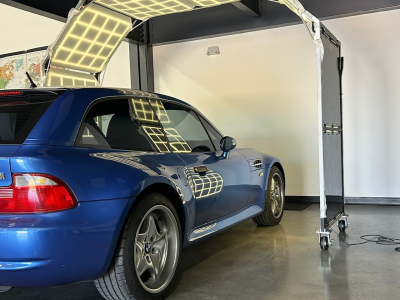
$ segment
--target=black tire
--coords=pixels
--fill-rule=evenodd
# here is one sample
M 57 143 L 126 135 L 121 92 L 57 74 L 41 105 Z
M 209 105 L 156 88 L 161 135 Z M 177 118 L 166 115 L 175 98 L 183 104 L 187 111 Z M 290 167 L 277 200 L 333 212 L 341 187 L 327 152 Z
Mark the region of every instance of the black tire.
M 338 225 L 340 232 L 345 232 L 346 230 L 346 225 L 344 220 L 340 220 L 338 223 Z
M 265 204 L 264 211 L 259 215 L 253 218 L 253 220 L 257 225 L 264 226 L 274 226 L 279 224 L 282 219 L 284 211 L 285 197 L 285 185 L 284 178 L 279 168 L 274 165 L 271 169 L 268 180 Z M 272 181 L 277 175 L 281 180 L 282 186 L 281 184 L 282 199 L 281 210 L 279 214 L 280 215 L 276 215 L 273 210 L 273 200 L 271 196 L 271 189 Z
M 321 251 L 322 250 L 324 250 L 325 251 L 329 249 L 328 237 L 325 236 L 321 237 L 320 242 Z
M 95 285 L 101 295 L 108 300 L 161 300 L 166 298 L 175 288 L 179 278 L 178 274 L 179 270 L 178 266 L 182 247 L 182 235 L 179 217 L 174 207 L 167 197 L 161 194 L 155 193 L 151 193 L 144 196 L 135 206 L 132 211 L 126 224 L 117 247 L 114 258 L 107 272 L 103 276 L 95 281 Z M 176 263 L 172 280 L 159 292 L 150 292 L 146 290 L 141 279 L 139 279 L 135 265 L 136 238 L 145 217 L 153 207 L 162 207 L 172 212 L 176 222 L 178 231 L 178 242 L 176 247 L 177 255 Z

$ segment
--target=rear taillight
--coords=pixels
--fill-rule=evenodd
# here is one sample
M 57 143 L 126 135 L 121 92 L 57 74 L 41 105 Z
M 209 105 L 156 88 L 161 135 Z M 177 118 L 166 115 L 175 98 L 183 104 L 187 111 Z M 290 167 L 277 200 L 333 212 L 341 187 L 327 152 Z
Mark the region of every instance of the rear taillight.
M 0 96 L 9 96 L 18 95 L 22 95 L 22 92 L 18 91 L 8 91 L 4 92 L 0 92 Z
M 67 185 L 59 179 L 49 175 L 35 174 L 18 174 L 13 176 L 13 182 L 11 186 L 6 188 L 0 188 L 0 213 L 45 213 L 59 211 L 73 208 L 78 205 L 77 200 Z

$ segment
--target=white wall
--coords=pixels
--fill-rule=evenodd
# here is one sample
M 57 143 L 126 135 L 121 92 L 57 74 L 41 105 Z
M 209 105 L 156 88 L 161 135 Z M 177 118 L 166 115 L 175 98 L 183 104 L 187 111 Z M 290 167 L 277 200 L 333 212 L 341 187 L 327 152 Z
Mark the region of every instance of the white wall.
M 194 105 L 207 115 L 224 134 L 234 136 L 241 147 L 251 147 L 278 156 L 283 162 L 287 175 L 287 195 L 318 195 L 317 105 L 316 100 L 316 62 L 314 46 L 303 25 L 294 26 L 154 47 L 156 91 L 180 98 Z M 344 90 L 345 186 L 347 197 L 400 197 L 400 142 L 398 130 L 400 126 L 400 41 L 398 30 L 400 23 L 400 10 L 391 11 L 325 21 L 325 25 L 341 40 L 345 57 Z M 207 47 L 216 45 L 220 46 L 221 56 L 206 57 Z
M 54 42 L 63 27 L 64 23 L 44 17 L 2 4 L 0 4 L 0 54 L 22 51 L 39 47 L 47 46 Z M 128 43 L 123 42 L 109 63 L 103 84 L 103 86 L 122 87 L 130 88 L 130 76 L 129 53 L 129 48 Z

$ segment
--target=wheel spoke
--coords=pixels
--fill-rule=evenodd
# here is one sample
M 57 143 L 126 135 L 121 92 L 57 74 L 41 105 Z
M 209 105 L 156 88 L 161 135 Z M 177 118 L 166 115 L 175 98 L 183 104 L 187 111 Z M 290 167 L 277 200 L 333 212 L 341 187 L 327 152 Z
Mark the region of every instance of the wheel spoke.
M 136 241 L 136 243 L 137 253 L 139 254 L 143 253 L 144 247 L 144 245 L 138 241 Z
M 141 256 L 137 265 L 137 271 L 139 276 L 143 275 L 144 272 L 150 268 L 150 266 L 147 261 L 146 258 L 147 257 Z
M 146 231 L 145 233 L 147 237 L 149 237 L 153 236 L 156 231 L 156 226 L 154 218 L 155 217 L 151 214 L 150 213 L 147 217 L 146 222 Z
M 162 260 L 161 253 L 159 251 L 155 251 L 155 253 L 150 254 L 155 276 L 156 279 L 160 274 L 162 270 L 161 269 L 161 264 Z
M 136 239 L 137 241 L 138 242 L 143 245 L 145 242 L 145 238 L 146 240 L 147 233 L 145 232 L 146 233 L 138 234 Z

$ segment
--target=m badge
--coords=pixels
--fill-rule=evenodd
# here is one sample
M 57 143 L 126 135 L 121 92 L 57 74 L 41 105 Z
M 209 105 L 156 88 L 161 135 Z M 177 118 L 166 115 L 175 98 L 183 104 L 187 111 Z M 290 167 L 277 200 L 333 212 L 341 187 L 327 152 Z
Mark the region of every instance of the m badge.
M 1 172 L 0 173 L 0 180 L 5 180 L 6 178 L 5 177 L 5 173 Z

